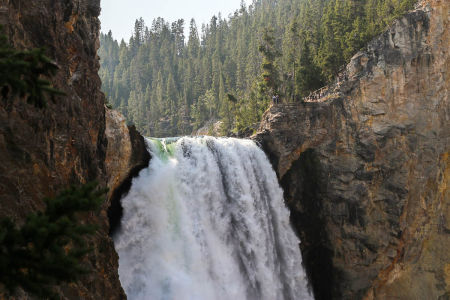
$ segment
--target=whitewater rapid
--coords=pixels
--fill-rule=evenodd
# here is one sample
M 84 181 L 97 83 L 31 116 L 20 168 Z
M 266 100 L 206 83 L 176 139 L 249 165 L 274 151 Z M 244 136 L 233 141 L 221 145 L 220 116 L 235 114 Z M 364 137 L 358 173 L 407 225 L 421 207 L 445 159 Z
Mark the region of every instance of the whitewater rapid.
M 149 167 L 145 169 L 134 179 L 129 193 L 122 201 L 124 212 L 120 228 L 114 238 L 116 249 L 119 255 L 119 269 L 120 281 L 129 299 L 162 300 L 241 300 L 313 299 L 307 288 L 307 280 L 302 266 L 298 240 L 289 223 L 289 213 L 283 202 L 283 193 L 278 183 L 276 175 L 265 155 L 253 141 L 228 138 L 198 137 L 185 137 L 174 139 L 148 139 L 147 144 L 152 157 Z

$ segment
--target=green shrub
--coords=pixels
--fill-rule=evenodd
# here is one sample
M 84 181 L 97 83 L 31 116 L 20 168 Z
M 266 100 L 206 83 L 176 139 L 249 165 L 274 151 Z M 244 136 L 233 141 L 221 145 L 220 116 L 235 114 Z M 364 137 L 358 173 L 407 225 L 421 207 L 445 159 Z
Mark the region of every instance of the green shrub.
M 47 103 L 45 95 L 49 95 L 53 97 L 56 95 L 64 95 L 64 93 L 52 87 L 51 82 L 44 78 L 54 76 L 58 68 L 56 64 L 51 61 L 45 54 L 45 49 L 36 49 L 19 51 L 14 49 L 8 44 L 6 36 L 0 34 L 0 96 L 5 102 L 13 96 L 26 97 L 28 103 L 32 104 L 39 108 L 45 108 Z
M 103 196 L 106 191 L 97 189 L 95 183 L 91 183 L 78 188 L 72 187 L 53 198 L 45 199 L 46 207 L 45 211 L 31 214 L 27 217 L 26 221 L 19 229 L 10 218 L 6 218 L 0 221 L 0 281 L 9 293 L 13 293 L 18 286 L 29 293 L 41 298 L 56 298 L 51 286 L 64 282 L 73 282 L 81 275 L 86 273 L 87 269 L 82 266 L 81 262 L 83 258 L 90 250 L 86 245 L 85 238 L 94 233 L 95 229 L 94 225 L 84 224 L 80 218 L 80 213 L 98 209 L 103 201 Z

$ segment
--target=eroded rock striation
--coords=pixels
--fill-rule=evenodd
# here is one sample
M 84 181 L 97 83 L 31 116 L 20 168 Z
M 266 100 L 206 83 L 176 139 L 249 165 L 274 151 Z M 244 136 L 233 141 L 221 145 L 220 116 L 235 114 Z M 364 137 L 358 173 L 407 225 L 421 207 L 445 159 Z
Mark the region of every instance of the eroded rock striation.
M 102 186 L 108 186 L 112 189 L 100 213 L 86 216 L 86 221 L 96 224 L 99 230 L 89 242 L 94 250 L 82 263 L 92 271 L 79 282 L 58 287 L 58 292 L 62 299 L 125 299 L 118 277 L 118 259 L 111 239 L 108 235 L 109 229 L 108 208 L 120 192 L 115 192 L 128 177 L 147 165 L 149 158 L 143 138 L 132 128 L 127 127 L 122 116 L 109 110 L 105 113 L 105 98 L 100 90 L 101 84 L 98 74 L 99 59 L 96 53 L 99 45 L 99 28 L 100 0 L 72 0 L 64 1 L 42 0 L 30 0 L 24 1 L 2 0 L 0 4 L 0 21 L 11 44 L 20 49 L 45 47 L 47 54 L 60 68 L 52 80 L 54 87 L 65 92 L 67 96 L 58 96 L 53 100 L 49 99 L 47 108 L 40 110 L 20 99 L 0 103 L 0 156 L 2 160 L 0 167 L 0 217 L 8 216 L 20 224 L 28 213 L 43 209 L 43 198 L 54 195 L 72 184 L 77 185 L 95 180 Z M 29 298 L 22 291 L 16 298 Z
M 450 299 L 450 194 L 448 188 L 450 181 L 450 110 L 448 97 L 449 79 L 449 1 L 430 0 L 414 11 L 397 20 L 389 29 L 370 43 L 365 51 L 360 52 L 353 57 L 332 94 L 315 102 L 273 106 L 265 114 L 258 134 L 254 137 L 263 147 L 274 165 L 285 191 L 285 198 L 292 212 L 291 219 L 302 240 L 301 246 L 304 259 L 317 299 Z

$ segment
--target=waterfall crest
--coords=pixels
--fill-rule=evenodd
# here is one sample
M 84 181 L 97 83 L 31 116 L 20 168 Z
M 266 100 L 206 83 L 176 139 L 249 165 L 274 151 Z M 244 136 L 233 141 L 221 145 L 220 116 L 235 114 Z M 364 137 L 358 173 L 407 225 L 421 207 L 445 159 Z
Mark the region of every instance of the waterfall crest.
M 179 139 L 147 140 L 152 157 L 150 165 L 135 178 L 129 193 L 122 201 L 124 212 L 121 227 L 114 238 L 116 249 L 119 255 L 119 273 L 121 282 L 129 299 L 200 300 L 222 299 L 240 300 L 313 299 L 307 289 L 307 280 L 302 266 L 298 240 L 289 223 L 289 213 L 283 202 L 283 193 L 278 183 L 275 173 L 265 155 L 253 141 L 228 138 L 198 137 L 184 137 Z

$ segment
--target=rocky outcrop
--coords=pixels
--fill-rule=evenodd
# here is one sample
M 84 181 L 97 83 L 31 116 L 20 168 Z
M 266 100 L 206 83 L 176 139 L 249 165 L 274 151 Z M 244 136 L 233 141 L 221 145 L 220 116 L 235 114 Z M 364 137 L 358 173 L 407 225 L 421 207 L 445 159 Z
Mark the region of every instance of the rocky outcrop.
M 108 144 L 106 158 L 106 169 L 108 177 L 108 186 L 110 189 L 108 196 L 108 208 L 109 232 L 110 236 L 120 224 L 121 217 L 123 212 L 121 202 L 121 198 L 129 191 L 133 178 L 138 175 L 139 171 L 148 166 L 151 157 L 146 148 L 146 144 L 143 137 L 139 134 L 134 126 L 127 126 L 125 117 L 117 111 L 106 109 L 106 136 L 108 140 Z
M 127 180 L 127 176 L 148 163 L 149 157 L 142 137 L 132 128 L 126 127 L 123 117 L 109 110 L 105 118 L 105 96 L 100 92 L 101 83 L 98 76 L 99 60 L 96 53 L 99 45 L 99 28 L 100 0 L 72 0 L 64 1 L 42 0 L 38 1 L 30 0 L 24 1 L 2 0 L 0 4 L 0 21 L 11 44 L 20 49 L 46 47 L 46 53 L 60 68 L 52 80 L 54 87 L 65 92 L 66 96 L 57 97 L 53 100 L 49 99 L 47 108 L 39 110 L 22 99 L 0 103 L 0 156 L 2 160 L 0 167 L 0 217 L 8 216 L 20 224 L 29 212 L 43 209 L 43 198 L 52 196 L 72 184 L 77 185 L 95 180 L 102 186 L 108 186 L 112 188 L 100 213 L 85 216 L 85 221 L 98 225 L 98 231 L 89 242 L 93 250 L 83 263 L 91 272 L 76 283 L 61 286 L 57 288 L 62 299 L 125 299 L 118 277 L 118 261 L 109 232 L 108 209 L 115 195 L 114 190 Z M 21 293 L 17 298 L 28 298 Z
M 301 247 L 306 267 L 317 299 L 450 299 L 450 195 L 448 187 L 450 183 L 450 110 L 448 97 L 449 79 L 449 1 L 431 0 L 419 8 L 396 21 L 391 28 L 370 43 L 366 49 L 353 57 L 335 91 L 331 96 L 312 103 L 273 106 L 265 114 L 258 134 L 254 137 L 263 147 L 274 165 L 284 189 L 287 203 L 291 209 L 291 219 L 302 240 Z
M 106 109 L 106 130 L 105 134 L 108 141 L 105 164 L 106 162 L 107 185 L 110 189 L 109 194 L 110 197 L 127 179 L 135 168 L 139 170 L 149 165 L 150 155 L 146 149 L 146 145 L 144 139 L 136 130 L 134 126 L 127 126 L 125 117 L 118 111 Z

